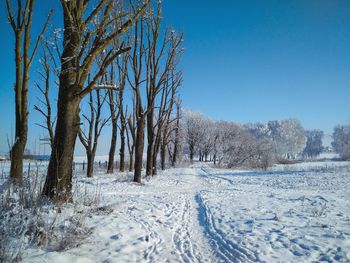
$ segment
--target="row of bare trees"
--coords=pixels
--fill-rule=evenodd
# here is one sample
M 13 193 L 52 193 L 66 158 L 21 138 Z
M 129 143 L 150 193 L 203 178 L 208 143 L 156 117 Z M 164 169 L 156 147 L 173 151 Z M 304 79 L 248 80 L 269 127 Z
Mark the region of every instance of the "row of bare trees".
M 22 173 L 23 153 L 26 142 L 28 126 L 28 89 L 29 69 L 38 47 L 42 46 L 41 70 L 37 70 L 40 78 L 34 83 L 42 95 L 35 108 L 44 118 L 44 123 L 36 123 L 47 130 L 51 153 L 43 194 L 56 202 L 71 201 L 73 155 L 77 137 L 85 149 L 88 162 L 87 176 L 93 176 L 93 166 L 99 138 L 103 129 L 110 126 L 112 130 L 107 172 L 113 174 L 116 162 L 114 158 L 118 143 L 119 132 L 119 170 L 124 171 L 128 160 L 128 169 L 134 172 L 134 181 L 140 183 L 143 164 L 146 160 L 146 176 L 156 175 L 159 160 L 161 169 L 165 169 L 167 155 L 172 165 L 177 163 L 179 135 L 180 101 L 178 91 L 182 81 L 182 75 L 178 65 L 183 49 L 182 45 L 183 35 L 164 27 L 162 21 L 162 10 L 161 1 L 154 3 L 149 0 L 132 2 L 113 0 L 70 1 L 60 0 L 63 19 L 62 39 L 57 35 L 40 43 L 49 22 L 49 15 L 29 56 L 31 22 L 34 10 L 34 0 L 17 1 L 17 18 L 13 13 L 10 0 L 6 2 L 10 21 L 16 35 L 16 81 L 15 85 L 16 103 L 16 139 L 11 151 L 11 180 L 17 184 L 22 184 Z M 51 105 L 50 87 L 55 82 L 58 88 L 56 115 Z M 86 103 L 88 111 L 81 111 L 81 103 Z M 147 153 L 144 161 L 144 147 Z

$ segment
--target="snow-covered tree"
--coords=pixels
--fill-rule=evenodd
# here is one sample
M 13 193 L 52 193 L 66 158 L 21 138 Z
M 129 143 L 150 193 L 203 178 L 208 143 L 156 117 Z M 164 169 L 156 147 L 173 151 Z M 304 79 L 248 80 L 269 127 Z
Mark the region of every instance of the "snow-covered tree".
M 264 123 L 255 123 L 251 124 L 247 124 L 243 127 L 251 134 L 255 137 L 257 145 L 256 158 L 256 166 L 266 169 L 273 164 L 273 163 L 276 159 L 276 145 L 270 135 L 270 131 L 268 125 Z
M 305 132 L 302 126 L 298 120 L 294 119 L 287 119 L 285 120 L 280 120 L 272 121 L 268 122 L 269 137 L 272 139 L 275 145 L 276 153 L 280 158 L 294 158 L 303 151 L 305 147 L 306 139 Z
M 324 132 L 320 130 L 307 130 L 305 133 L 307 139 L 305 148 L 303 152 L 303 155 L 307 157 L 315 157 L 319 155 L 322 151 L 323 149 L 322 140 L 324 136 Z
M 198 149 L 199 145 L 204 139 L 206 131 L 205 128 L 205 123 L 208 119 L 202 114 L 201 113 L 188 110 L 184 110 L 182 111 L 183 121 L 183 125 L 185 128 L 186 139 L 188 147 L 189 155 L 189 157 L 192 163 L 196 150 Z
M 334 128 L 332 146 L 336 153 L 338 153 L 342 159 L 346 160 L 350 160 L 350 125 L 339 125 Z
M 202 128 L 203 136 L 201 141 L 199 142 L 198 147 L 201 162 L 202 161 L 208 161 L 208 158 L 210 154 L 212 154 L 214 146 L 215 140 L 215 126 L 214 121 L 207 118 L 202 119 Z

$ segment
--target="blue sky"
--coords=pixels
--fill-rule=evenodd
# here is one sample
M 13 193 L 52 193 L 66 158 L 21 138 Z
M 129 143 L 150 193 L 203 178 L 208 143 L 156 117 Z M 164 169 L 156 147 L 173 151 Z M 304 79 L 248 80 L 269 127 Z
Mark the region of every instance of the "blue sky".
M 300 120 L 306 129 L 319 128 L 330 134 L 336 124 L 350 123 L 349 91 L 350 77 L 350 0 L 311 0 L 289 1 L 271 0 L 241 1 L 227 0 L 215 1 L 193 0 L 164 0 L 164 16 L 166 24 L 185 33 L 185 52 L 181 65 L 184 76 L 182 91 L 183 106 L 200 111 L 212 118 L 230 120 L 245 123 L 294 117 Z M 13 34 L 6 20 L 4 1 L 0 5 L 0 34 L 2 38 L 2 46 L 0 50 L 0 108 L 1 112 L 0 139 L 0 153 L 7 150 L 6 136 L 14 127 L 13 84 L 14 80 L 13 45 Z M 59 0 L 44 1 L 37 0 L 34 28 L 38 30 L 41 20 L 50 6 L 56 7 L 54 23 L 59 26 L 60 16 Z M 32 109 L 36 101 L 36 94 L 33 90 L 30 94 L 30 140 L 27 145 L 29 149 L 44 131 L 34 125 L 40 118 Z M 107 131 L 100 145 L 107 145 L 99 148 L 99 154 L 107 153 L 109 137 Z M 33 64 L 32 81 L 36 79 L 35 68 L 37 64 Z

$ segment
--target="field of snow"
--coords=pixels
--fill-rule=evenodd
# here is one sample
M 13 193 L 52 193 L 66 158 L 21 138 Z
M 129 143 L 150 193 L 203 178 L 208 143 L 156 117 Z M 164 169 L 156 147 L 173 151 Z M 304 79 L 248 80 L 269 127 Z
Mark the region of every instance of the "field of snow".
M 23 262 L 320 262 L 350 262 L 350 164 L 346 162 L 325 161 L 276 166 L 268 171 L 244 171 L 215 169 L 203 164 L 196 164 L 189 168 L 170 169 L 152 179 L 145 179 L 142 185 L 133 184 L 131 173 L 118 174 L 113 175 L 99 174 L 92 178 L 84 178 L 82 175 L 75 179 L 75 188 L 85 189 L 85 193 L 93 193 L 99 197 L 99 206 L 87 214 L 84 224 L 91 229 L 91 234 L 81 242 L 79 246 L 59 252 L 35 249 L 26 249 Z

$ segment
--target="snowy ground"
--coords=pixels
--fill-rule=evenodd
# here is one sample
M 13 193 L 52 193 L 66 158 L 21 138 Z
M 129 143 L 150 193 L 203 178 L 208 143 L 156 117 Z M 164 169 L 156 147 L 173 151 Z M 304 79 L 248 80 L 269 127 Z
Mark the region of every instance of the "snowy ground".
M 92 228 L 92 233 L 77 247 L 61 252 L 51 252 L 34 249 L 25 251 L 24 262 L 259 262 L 313 262 L 318 261 L 335 262 L 350 262 L 350 164 L 346 162 L 319 161 L 274 167 L 269 171 L 240 171 L 215 169 L 203 164 L 197 164 L 189 168 L 171 169 L 149 180 L 144 180 L 144 185 L 138 185 L 131 182 L 131 173 L 111 175 L 99 174 L 91 179 L 80 177 L 76 180 L 76 187 L 85 188 L 87 192 L 97 193 L 100 199 L 99 210 L 89 213 L 85 221 L 86 225 Z

